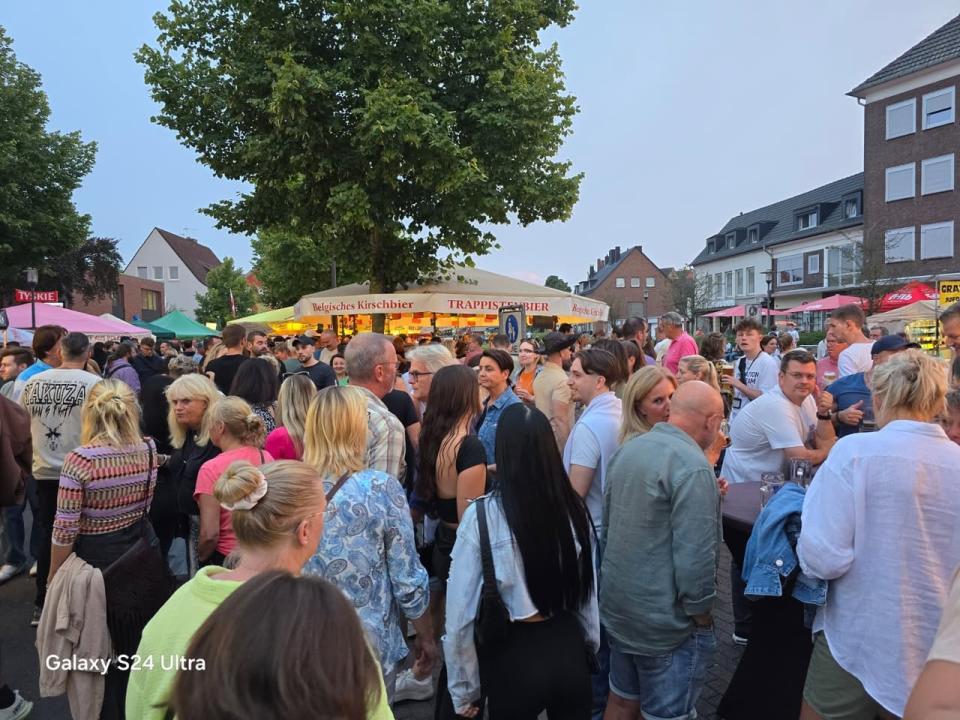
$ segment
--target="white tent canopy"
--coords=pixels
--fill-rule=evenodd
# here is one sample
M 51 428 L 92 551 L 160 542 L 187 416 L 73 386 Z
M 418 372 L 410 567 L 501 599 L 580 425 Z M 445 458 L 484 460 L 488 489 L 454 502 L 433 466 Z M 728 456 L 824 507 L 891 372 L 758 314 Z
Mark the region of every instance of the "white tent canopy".
M 435 313 L 439 315 L 485 315 L 496 314 L 501 305 L 524 304 L 528 316 L 557 316 L 561 322 L 581 322 L 604 321 L 608 318 L 609 307 L 606 303 L 566 292 L 474 268 L 458 267 L 454 270 L 454 276 L 442 281 L 411 285 L 408 289 L 388 294 L 369 294 L 368 283 L 347 285 L 302 297 L 295 307 L 295 319 L 308 322 L 333 315 Z
M 875 314 L 867 318 L 867 325 L 880 325 L 897 332 L 903 329 L 906 324 L 922 320 L 931 321 L 936 321 L 938 317 L 937 302 L 932 300 L 923 300 L 883 313 Z

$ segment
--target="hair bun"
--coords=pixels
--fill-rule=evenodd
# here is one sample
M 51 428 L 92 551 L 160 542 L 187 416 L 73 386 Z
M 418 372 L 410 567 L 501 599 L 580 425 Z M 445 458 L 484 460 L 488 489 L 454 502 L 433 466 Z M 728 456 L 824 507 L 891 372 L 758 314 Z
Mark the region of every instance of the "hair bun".
M 249 508 L 241 507 L 236 507 L 238 503 L 242 503 L 256 494 L 264 481 L 262 472 L 250 462 L 243 460 L 232 462 L 216 482 L 214 488 L 214 496 L 222 506 L 237 510 L 251 509 L 262 496 L 258 497 Z

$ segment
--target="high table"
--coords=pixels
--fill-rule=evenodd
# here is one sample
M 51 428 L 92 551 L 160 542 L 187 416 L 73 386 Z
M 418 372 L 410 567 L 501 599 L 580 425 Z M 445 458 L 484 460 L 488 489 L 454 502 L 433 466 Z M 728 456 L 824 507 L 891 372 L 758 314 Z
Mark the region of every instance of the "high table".
M 784 583 L 783 595 L 778 598 L 764 598 L 753 603 L 753 616 L 750 640 L 717 710 L 717 716 L 726 720 L 764 720 L 799 717 L 803 686 L 812 646 L 811 633 L 803 624 L 804 606 L 791 597 L 792 582 Z M 742 567 L 745 549 L 760 510 L 760 481 L 731 484 L 722 503 L 722 519 L 724 540 L 736 562 Z

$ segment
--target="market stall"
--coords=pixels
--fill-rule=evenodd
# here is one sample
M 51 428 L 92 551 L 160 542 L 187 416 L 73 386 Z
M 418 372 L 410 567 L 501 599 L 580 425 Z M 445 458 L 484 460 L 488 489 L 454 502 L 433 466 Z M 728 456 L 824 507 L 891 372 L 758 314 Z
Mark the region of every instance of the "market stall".
M 412 285 L 407 289 L 387 294 L 370 294 L 368 283 L 347 285 L 303 297 L 295 306 L 295 319 L 306 324 L 329 323 L 332 315 L 351 317 L 351 325 L 359 331 L 371 329 L 373 313 L 386 313 L 387 332 L 419 332 L 424 326 L 456 328 L 489 327 L 498 324 L 497 310 L 503 305 L 524 304 L 528 321 L 533 317 L 556 317 L 558 322 L 582 323 L 607 320 L 610 308 L 606 303 L 547 287 L 537 285 L 475 268 L 456 267 L 452 278 Z
M 909 306 L 921 301 L 936 301 L 938 297 L 937 289 L 918 281 L 912 281 L 903 287 L 884 296 L 880 304 L 881 314 L 905 306 Z
M 309 324 L 297 321 L 295 317 L 295 306 L 288 307 L 265 311 L 233 320 L 230 322 L 242 324 L 246 327 L 266 326 L 272 333 L 282 335 L 294 335 L 302 332 L 311 327 Z
M 934 352 L 939 350 L 940 340 L 938 333 L 938 312 L 936 300 L 921 300 L 890 311 L 873 315 L 867 318 L 867 324 L 871 327 L 878 325 L 885 328 L 891 333 L 906 332 L 911 341 L 919 343 L 926 352 Z
M 36 321 L 34 327 L 46 325 L 59 325 L 71 332 L 83 332 L 93 341 L 111 340 L 126 336 L 139 338 L 151 335 L 147 330 L 120 320 L 113 320 L 68 309 L 55 305 L 38 302 L 33 305 L 33 316 L 30 302 L 5 308 L 11 328 L 27 329 L 31 328 L 32 321 Z
M 151 324 L 167 330 L 174 333 L 177 338 L 194 338 L 212 336 L 219 336 L 220 333 L 205 326 L 191 319 L 181 312 L 175 310 L 151 322 Z

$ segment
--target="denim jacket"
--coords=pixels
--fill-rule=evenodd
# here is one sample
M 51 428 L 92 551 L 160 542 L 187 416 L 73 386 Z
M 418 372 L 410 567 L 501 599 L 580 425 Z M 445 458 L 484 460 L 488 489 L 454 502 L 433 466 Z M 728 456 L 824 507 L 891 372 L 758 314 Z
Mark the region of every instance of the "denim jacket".
M 757 519 L 745 550 L 742 575 L 746 584 L 745 595 L 753 598 L 782 596 L 781 578 L 786 578 L 799 566 L 795 548 L 800 529 L 800 516 L 806 491 L 796 483 L 788 482 L 770 500 Z M 823 606 L 826 602 L 827 584 L 825 580 L 810 577 L 801 571 L 794 585 L 792 597 L 807 605 Z
M 479 533 L 475 503 L 470 503 L 457 530 L 457 539 L 452 554 L 452 562 L 447 587 L 445 633 L 442 640 L 448 676 L 448 686 L 455 710 L 462 710 L 480 697 L 480 672 L 474 637 L 474 625 L 480 600 L 483 577 Z M 513 621 L 525 619 L 539 613 L 527 590 L 522 559 L 517 545 L 503 513 L 498 494 L 491 494 L 484 500 L 489 536 L 498 591 Z M 599 619 L 595 577 L 594 588 L 588 601 L 576 613 L 587 646 L 592 653 L 599 648 Z
M 500 414 L 509 406 L 521 402 L 511 388 L 507 387 L 503 393 L 493 402 L 488 402 L 486 406 L 482 424 L 477 429 L 477 434 L 485 449 L 488 462 L 493 463 L 495 456 L 495 437 Z

